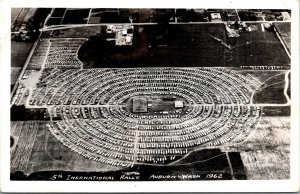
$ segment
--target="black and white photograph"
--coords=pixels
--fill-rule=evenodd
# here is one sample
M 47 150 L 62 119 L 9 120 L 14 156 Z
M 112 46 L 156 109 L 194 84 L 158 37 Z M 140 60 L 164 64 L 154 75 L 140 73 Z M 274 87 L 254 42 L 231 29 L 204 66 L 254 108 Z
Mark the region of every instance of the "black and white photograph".
M 299 100 L 299 96 L 292 96 L 295 82 L 300 81 L 291 78 L 300 72 L 293 71 L 292 62 L 292 29 L 294 13 L 290 7 L 274 8 L 222 8 L 194 7 L 178 8 L 169 4 L 168 8 L 154 7 L 150 8 L 94 7 L 10 7 L 10 66 L 10 81 L 9 130 L 9 155 L 9 181 L 18 183 L 38 181 L 56 183 L 74 181 L 79 184 L 92 182 L 132 184 L 162 182 L 179 184 L 184 181 L 210 183 L 226 181 L 277 181 L 291 180 L 292 169 L 291 148 L 292 130 L 300 130 L 291 121 L 300 116 L 292 114 L 294 98 Z

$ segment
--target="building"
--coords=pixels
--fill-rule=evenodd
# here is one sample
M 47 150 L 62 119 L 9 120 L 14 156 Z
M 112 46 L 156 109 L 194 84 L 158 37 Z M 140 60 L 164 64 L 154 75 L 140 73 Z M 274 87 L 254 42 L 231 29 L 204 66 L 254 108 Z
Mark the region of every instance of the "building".
M 183 101 L 175 101 L 175 108 L 183 108 Z
M 107 34 L 111 34 L 115 35 L 114 38 L 109 38 L 106 40 L 111 41 L 115 41 L 115 45 L 118 46 L 131 46 L 133 42 L 133 36 L 134 26 L 132 25 L 108 25 L 106 31 Z
M 147 99 L 143 97 L 135 97 L 134 96 L 132 105 L 133 111 L 133 113 L 144 113 L 148 112 L 147 103 Z
M 281 12 L 283 19 L 283 21 L 290 21 L 291 19 L 291 18 L 288 12 Z
M 211 21 L 214 22 L 222 22 L 222 18 L 220 13 L 212 13 L 210 14 L 211 16 Z

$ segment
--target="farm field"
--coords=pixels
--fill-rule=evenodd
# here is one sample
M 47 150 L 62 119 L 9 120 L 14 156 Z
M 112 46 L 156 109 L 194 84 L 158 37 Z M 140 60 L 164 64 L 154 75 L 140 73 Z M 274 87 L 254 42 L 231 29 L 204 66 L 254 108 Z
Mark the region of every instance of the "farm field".
M 250 32 L 244 32 L 240 33 L 240 37 L 234 38 L 228 38 L 225 29 L 224 24 L 215 24 L 187 25 L 170 25 L 162 27 L 154 26 L 136 26 L 135 30 L 140 29 L 136 34 L 137 38 L 134 41 L 134 47 L 128 50 L 122 51 L 117 51 L 112 48 L 108 50 L 109 45 L 102 44 L 100 40 L 96 38 L 85 43 L 79 50 L 79 59 L 88 64 L 93 63 L 93 67 L 102 68 L 109 67 L 113 68 L 140 67 L 162 67 L 166 66 L 183 67 L 188 66 L 192 67 L 203 66 L 210 67 L 214 66 L 221 67 L 238 67 L 242 65 L 248 66 L 255 64 L 262 66 L 285 66 L 290 64 L 289 59 L 275 33 L 267 31 L 262 31 L 258 26 L 256 31 Z

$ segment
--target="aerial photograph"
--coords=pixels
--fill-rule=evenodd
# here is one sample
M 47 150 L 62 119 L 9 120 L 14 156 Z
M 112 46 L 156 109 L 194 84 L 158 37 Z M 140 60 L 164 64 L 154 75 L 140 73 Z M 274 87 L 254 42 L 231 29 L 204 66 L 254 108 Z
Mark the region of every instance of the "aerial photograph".
M 191 9 L 177 8 L 57 8 L 15 8 L 11 9 L 10 155 L 10 181 L 185 181 L 248 180 L 290 180 L 291 81 L 291 18 L 294 14 L 288 9 L 220 9 L 198 8 Z

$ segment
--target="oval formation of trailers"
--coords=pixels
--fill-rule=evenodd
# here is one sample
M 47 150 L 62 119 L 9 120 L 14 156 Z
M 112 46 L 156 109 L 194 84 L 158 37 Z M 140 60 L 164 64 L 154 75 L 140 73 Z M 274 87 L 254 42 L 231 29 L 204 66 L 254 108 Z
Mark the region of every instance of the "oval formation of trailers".
M 61 70 L 55 69 L 44 72 L 39 86 L 30 98 L 30 105 L 39 106 L 47 106 L 50 111 L 51 118 L 59 118 L 48 125 L 49 130 L 58 140 L 73 151 L 89 159 L 113 165 L 128 167 L 136 163 L 166 164 L 177 158 L 195 149 L 220 146 L 233 143 L 242 142 L 254 129 L 260 115 L 260 108 L 250 103 L 250 95 L 260 86 L 258 81 L 224 68 L 130 68 L 124 69 Z M 184 100 L 185 107 L 179 113 L 175 111 L 164 114 L 142 114 L 134 113 L 126 109 L 126 102 L 133 97 L 144 95 L 176 96 Z

